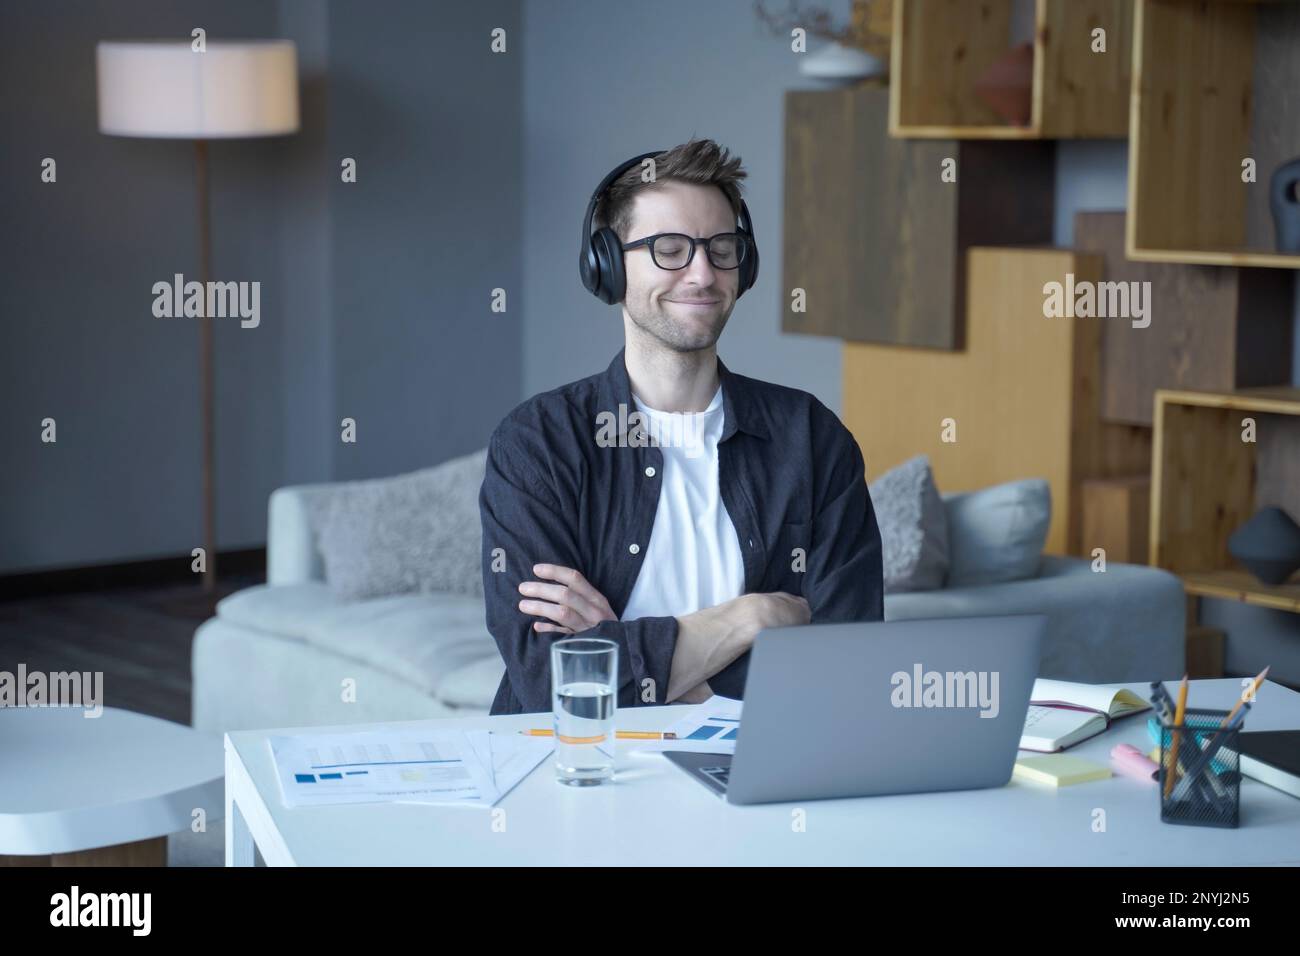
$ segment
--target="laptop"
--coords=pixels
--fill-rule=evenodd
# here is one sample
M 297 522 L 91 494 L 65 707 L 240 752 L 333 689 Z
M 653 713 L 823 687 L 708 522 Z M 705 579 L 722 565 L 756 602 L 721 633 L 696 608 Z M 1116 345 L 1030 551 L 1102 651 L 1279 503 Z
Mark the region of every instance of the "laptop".
M 751 649 L 741 726 L 733 755 L 666 750 L 666 758 L 730 803 L 743 804 L 986 788 L 1005 785 L 1011 776 L 1039 664 L 1046 626 L 1044 615 L 999 616 L 812 625 L 762 631 Z

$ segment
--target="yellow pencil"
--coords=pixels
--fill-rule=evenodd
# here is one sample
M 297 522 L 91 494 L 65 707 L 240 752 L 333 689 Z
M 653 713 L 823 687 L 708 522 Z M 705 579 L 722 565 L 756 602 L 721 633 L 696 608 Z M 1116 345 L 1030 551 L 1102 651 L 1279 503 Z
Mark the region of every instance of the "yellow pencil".
M 1188 678 L 1186 674 L 1181 683 L 1177 702 L 1174 722 L 1175 726 L 1172 733 L 1171 744 L 1166 766 L 1164 794 L 1164 798 L 1168 799 L 1173 787 L 1180 737 L 1180 729 L 1185 717 L 1186 705 L 1188 690 Z
M 1267 666 L 1256 678 L 1248 694 L 1243 694 L 1222 722 L 1220 727 L 1227 727 L 1235 716 L 1237 712 L 1243 705 L 1248 697 L 1253 699 L 1260 686 L 1271 668 Z
M 677 735 L 672 732 L 652 732 L 616 731 L 615 738 L 622 739 L 677 739 Z M 531 729 L 518 732 L 522 734 L 532 736 L 553 736 L 555 732 L 551 729 Z M 585 742 L 588 738 L 565 738 L 565 742 Z M 590 739 L 594 740 L 603 738 L 597 737 Z

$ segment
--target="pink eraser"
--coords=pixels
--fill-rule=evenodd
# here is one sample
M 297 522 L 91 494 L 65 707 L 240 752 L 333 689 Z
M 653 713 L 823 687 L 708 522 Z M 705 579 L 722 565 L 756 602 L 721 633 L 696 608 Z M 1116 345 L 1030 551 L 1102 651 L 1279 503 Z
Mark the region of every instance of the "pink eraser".
M 1129 744 L 1120 744 L 1112 749 L 1110 756 L 1116 770 L 1120 773 L 1150 782 L 1154 782 L 1155 778 L 1153 774 L 1159 769 L 1157 764 L 1146 756 L 1137 748 Z

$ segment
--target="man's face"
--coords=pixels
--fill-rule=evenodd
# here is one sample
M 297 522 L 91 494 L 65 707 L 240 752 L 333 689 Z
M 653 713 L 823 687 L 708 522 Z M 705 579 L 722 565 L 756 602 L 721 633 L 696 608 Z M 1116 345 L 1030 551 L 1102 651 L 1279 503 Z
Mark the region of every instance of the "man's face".
M 702 245 L 697 247 L 688 267 L 673 271 L 656 267 L 649 248 L 642 246 L 625 252 L 626 291 L 623 304 L 625 313 L 640 329 L 674 351 L 687 352 L 709 348 L 716 343 L 732 311 L 737 297 L 739 269 L 714 269 Z M 666 180 L 636 194 L 633 204 L 632 225 L 627 242 L 660 233 L 674 232 L 700 239 L 736 230 L 734 213 L 721 190 L 716 187 Z

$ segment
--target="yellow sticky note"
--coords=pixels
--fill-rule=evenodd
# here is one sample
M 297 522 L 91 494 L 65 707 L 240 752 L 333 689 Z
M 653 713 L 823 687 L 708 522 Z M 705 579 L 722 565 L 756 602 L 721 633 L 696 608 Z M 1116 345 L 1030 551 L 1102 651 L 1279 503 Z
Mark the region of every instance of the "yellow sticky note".
M 1051 754 L 1017 759 L 1012 777 L 1059 787 L 1085 782 L 1110 778 L 1112 774 L 1109 767 L 1067 754 Z

